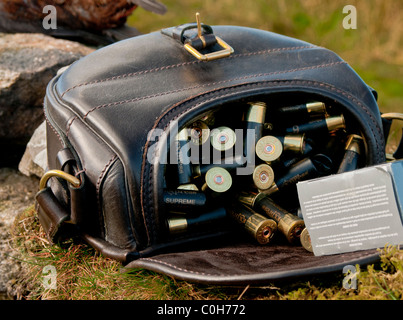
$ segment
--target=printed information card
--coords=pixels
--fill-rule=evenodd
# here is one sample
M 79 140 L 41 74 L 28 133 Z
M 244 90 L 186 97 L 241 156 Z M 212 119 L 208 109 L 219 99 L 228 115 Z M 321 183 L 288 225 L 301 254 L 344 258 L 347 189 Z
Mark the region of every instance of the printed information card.
M 322 178 L 297 183 L 298 192 L 302 213 L 306 227 L 310 235 L 313 251 L 316 256 L 326 255 L 370 249 L 383 248 L 386 244 L 391 245 L 403 244 L 402 204 L 403 198 L 403 161 L 398 161 Z

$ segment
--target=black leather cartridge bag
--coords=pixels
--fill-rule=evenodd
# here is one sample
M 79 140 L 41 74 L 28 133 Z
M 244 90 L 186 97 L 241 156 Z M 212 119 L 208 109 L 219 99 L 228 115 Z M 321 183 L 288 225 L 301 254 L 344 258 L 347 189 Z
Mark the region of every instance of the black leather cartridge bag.
M 105 255 L 118 260 L 128 267 L 144 267 L 183 279 L 208 283 L 234 284 L 245 283 L 261 283 L 266 281 L 341 270 L 347 264 L 364 263 L 376 260 L 378 255 L 372 250 L 321 257 L 316 257 L 301 247 L 280 243 L 263 247 L 240 239 L 224 227 L 173 237 L 167 236 L 166 225 L 167 212 L 162 196 L 167 184 L 166 175 L 170 170 L 164 161 L 168 156 L 174 122 L 181 128 L 213 110 L 220 110 L 232 120 L 232 106 L 240 101 L 265 100 L 271 109 L 285 102 L 316 100 L 336 105 L 363 136 L 365 141 L 365 166 L 385 162 L 385 145 L 381 118 L 374 93 L 344 60 L 331 51 L 305 42 L 266 31 L 234 26 L 203 26 L 203 31 L 210 39 L 206 45 L 210 53 L 224 51 L 223 57 L 206 61 L 204 56 L 197 58 L 183 47 L 195 34 L 195 25 L 191 24 L 128 39 L 100 49 L 74 63 L 50 82 L 47 89 L 44 108 L 47 124 L 47 148 L 49 170 L 60 170 L 79 179 L 80 183 L 75 185 L 61 177 L 49 179 L 49 183 L 38 193 L 39 217 L 49 237 L 53 240 L 66 233 L 75 232 Z M 195 52 L 203 51 L 203 44 L 189 41 Z

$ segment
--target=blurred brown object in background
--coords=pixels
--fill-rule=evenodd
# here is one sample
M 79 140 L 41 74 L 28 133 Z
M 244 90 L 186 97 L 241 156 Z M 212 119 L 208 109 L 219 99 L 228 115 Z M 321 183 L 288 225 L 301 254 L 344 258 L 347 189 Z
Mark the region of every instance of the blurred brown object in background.
M 159 14 L 164 14 L 166 11 L 166 7 L 155 0 L 118 0 L 114 1 L 98 0 L 0 0 L 0 32 L 15 33 L 44 33 L 56 37 L 75 40 L 91 44 L 100 45 L 108 44 L 120 40 L 141 34 L 136 29 L 125 25 L 128 16 L 139 6 L 149 11 Z M 49 5 L 54 6 L 56 12 L 57 28 L 48 30 L 43 27 L 43 20 L 49 14 L 44 8 Z

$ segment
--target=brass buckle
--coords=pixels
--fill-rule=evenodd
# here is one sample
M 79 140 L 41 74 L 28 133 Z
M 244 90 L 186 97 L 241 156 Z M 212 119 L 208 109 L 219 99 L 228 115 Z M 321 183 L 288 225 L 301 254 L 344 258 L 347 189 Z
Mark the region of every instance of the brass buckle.
M 230 46 L 220 38 L 216 36 L 217 42 L 224 49 L 219 51 L 213 52 L 207 54 L 203 54 L 201 53 L 192 46 L 190 44 L 186 44 L 184 45 L 185 49 L 198 59 L 204 61 L 210 61 L 218 59 L 227 57 L 233 53 L 234 51 L 232 47 Z
M 203 54 L 188 43 L 184 45 L 185 49 L 199 60 L 206 61 L 210 61 L 218 59 L 227 57 L 233 53 L 234 52 L 233 48 L 220 38 L 216 36 L 217 43 L 224 49 L 214 52 L 212 52 L 207 54 Z M 201 25 L 200 18 L 200 14 L 196 12 L 196 18 L 198 33 L 198 38 L 200 38 L 204 43 L 204 38 L 203 38 Z
M 76 178 L 76 177 L 65 172 L 60 170 L 50 170 L 45 173 L 42 177 L 39 184 L 39 189 L 41 190 L 45 189 L 48 181 L 51 177 L 58 177 L 64 179 L 76 188 L 80 187 L 81 183 L 80 179 Z

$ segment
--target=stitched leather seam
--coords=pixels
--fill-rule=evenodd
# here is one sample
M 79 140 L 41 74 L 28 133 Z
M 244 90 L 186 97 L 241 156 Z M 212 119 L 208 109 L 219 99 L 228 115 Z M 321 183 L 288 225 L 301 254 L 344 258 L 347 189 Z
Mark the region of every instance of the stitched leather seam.
M 150 73 L 157 72 L 174 68 L 182 67 L 183 66 L 196 64 L 203 63 L 203 61 L 196 60 L 194 61 L 186 62 L 155 68 L 141 71 L 128 73 L 120 75 L 99 80 L 95 80 L 79 84 L 65 90 L 61 95 L 62 97 L 68 92 L 80 87 L 100 83 L 122 79 Z M 304 46 L 288 47 L 271 49 L 248 53 L 240 54 L 236 54 L 231 56 L 225 59 L 232 59 L 240 57 L 250 56 L 264 54 L 287 51 L 306 49 L 319 48 L 316 46 L 310 45 L 312 46 Z
M 230 276 L 232 275 L 224 274 L 217 274 L 217 275 L 201 272 L 190 270 L 185 269 L 166 262 L 164 261 L 158 260 L 151 258 L 141 258 L 141 260 L 145 260 L 161 264 L 165 265 L 177 270 L 188 273 L 206 276 L 218 276 L 223 277 Z M 232 274 L 235 275 L 243 275 L 241 274 Z
M 146 202 L 147 206 L 147 212 L 149 212 L 151 216 L 150 218 L 149 214 L 147 217 L 144 215 L 145 218 L 148 218 L 147 224 L 147 235 L 149 234 L 148 225 L 151 224 L 152 226 L 152 230 L 154 240 L 156 236 L 156 232 L 155 229 L 152 224 L 153 224 L 153 221 L 155 221 L 155 213 L 154 206 L 150 206 L 147 204 L 152 203 L 153 203 L 152 199 L 150 199 L 151 195 L 153 195 L 153 187 L 151 183 L 149 183 L 148 186 L 147 198 L 145 202 Z M 153 173 L 153 167 L 151 167 L 149 173 L 151 177 Z M 151 223 L 150 221 L 151 219 Z
M 60 135 L 51 123 L 45 113 L 45 119 L 49 126 L 57 137 L 62 147 L 64 146 L 63 141 Z
M 43 106 L 43 113 L 46 121 L 49 126 L 57 137 L 62 147 L 64 146 L 64 144 L 62 138 L 55 128 L 52 124 L 50 120 L 48 118 L 48 114 L 47 116 L 46 110 L 45 103 Z
M 99 201 L 99 197 L 100 185 L 103 178 L 107 169 L 110 165 L 117 157 L 117 155 L 114 155 L 108 162 L 104 167 L 99 176 L 96 184 L 96 188 L 98 199 Z M 100 206 L 100 201 L 99 204 Z
M 368 115 L 371 119 L 374 127 L 378 129 L 378 133 L 382 133 L 377 123 L 372 114 L 368 109 L 368 108 L 355 98 L 346 92 L 340 89 L 338 89 L 330 85 L 322 83 L 315 81 L 293 80 L 273 80 L 269 82 L 271 87 L 278 85 L 280 86 L 285 84 L 289 85 L 296 84 L 307 84 L 318 87 L 323 87 L 341 94 L 349 99 L 353 101 L 363 109 Z M 140 184 L 140 195 L 141 208 L 144 220 L 146 220 L 145 215 L 145 209 L 144 204 L 145 200 L 143 196 L 144 189 L 143 187 L 144 181 L 148 180 L 148 195 L 150 194 L 150 190 L 152 191 L 151 179 L 147 179 L 145 170 L 146 162 L 146 154 L 148 149 L 149 141 L 146 141 L 144 148 L 142 166 L 142 180 Z M 156 120 L 152 128 L 155 129 L 162 120 L 167 116 L 176 108 L 182 104 L 179 103 L 169 109 L 162 115 Z M 179 117 L 183 114 L 187 112 L 191 109 L 196 108 L 201 104 L 207 103 L 211 100 L 217 99 L 213 98 L 214 99 L 207 100 L 183 111 L 174 118 L 173 120 Z M 375 143 L 378 155 L 380 151 L 380 147 L 378 143 Z M 370 130 L 372 131 L 375 138 L 378 136 L 373 133 L 375 132 L 370 124 Z M 208 93 L 206 92 L 199 94 L 202 95 Z M 149 234 L 147 230 L 147 235 L 149 240 Z M 156 151 L 158 151 L 154 149 L 154 157 Z M 281 83 L 277 81 L 283 81 Z M 146 207 L 149 207 L 148 203 Z
M 101 206 L 100 193 L 100 186 L 106 172 L 109 167 L 114 161 L 117 157 L 116 153 L 108 162 L 104 167 L 99 176 L 96 185 L 96 189 L 98 208 L 99 212 L 103 214 L 104 216 L 104 213 Z M 104 227 L 106 230 L 106 224 L 104 223 Z M 103 218 L 103 219 L 105 222 L 105 215 Z M 106 231 L 105 229 L 105 233 L 107 233 Z
M 75 177 L 77 177 L 82 173 L 86 173 L 87 169 L 86 171 L 86 168 L 83 169 L 75 173 Z
M 306 67 L 274 72 L 257 74 L 241 77 L 209 83 L 204 84 L 175 90 L 163 92 L 147 96 L 134 98 L 101 105 L 95 107 L 90 110 L 82 117 L 84 121 L 92 111 L 93 112 L 102 108 L 120 105 L 122 104 L 129 103 L 152 98 L 180 92 L 195 89 L 209 86 L 222 84 L 238 80 L 243 80 L 260 77 L 281 74 L 289 73 L 299 71 L 309 70 L 322 68 L 329 67 L 340 64 L 347 64 L 344 60 L 335 62 L 324 64 Z M 70 128 L 72 124 L 79 116 L 75 116 L 70 122 L 67 127 L 66 135 L 69 135 Z
M 78 116 L 74 116 L 76 117 L 73 117 L 67 125 L 66 133 L 66 137 L 68 138 L 70 133 L 71 126 L 76 119 L 78 119 Z

